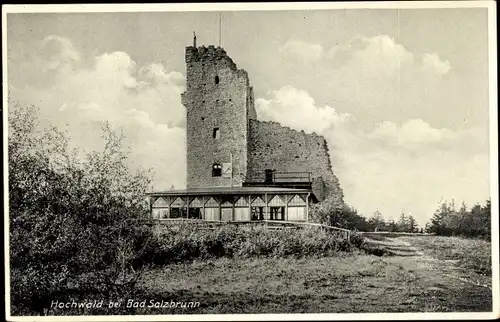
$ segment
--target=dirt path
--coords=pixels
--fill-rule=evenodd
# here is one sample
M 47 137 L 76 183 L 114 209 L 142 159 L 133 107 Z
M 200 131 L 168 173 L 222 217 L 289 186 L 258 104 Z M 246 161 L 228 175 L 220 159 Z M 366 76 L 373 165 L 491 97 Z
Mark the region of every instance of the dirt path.
M 141 283 L 141 297 L 152 299 L 187 299 L 200 302 L 201 306 L 197 310 L 188 312 L 180 311 L 176 314 L 235 313 L 324 313 L 427 312 L 491 312 L 492 305 L 491 281 L 469 269 L 464 269 L 457 262 L 437 259 L 426 246 L 416 246 L 415 237 L 395 237 L 368 236 L 370 243 L 385 249 L 388 253 L 382 257 L 362 253 L 340 253 L 336 256 L 322 257 L 286 258 L 212 259 L 159 267 L 145 274 Z M 173 314 L 171 310 L 151 310 L 139 314 Z
M 398 237 L 396 238 L 386 237 L 382 240 L 375 240 L 368 237 L 369 243 L 377 245 L 388 251 L 390 257 L 413 257 L 408 263 L 412 263 L 417 267 L 422 267 L 428 269 L 434 273 L 429 276 L 432 276 L 438 274 L 467 283 L 487 288 L 491 290 L 491 278 L 480 275 L 464 268 L 458 266 L 458 260 L 439 260 L 427 254 L 423 251 L 414 246 L 409 242 L 410 238 L 406 237 Z
M 461 267 L 458 260 L 446 260 L 438 259 L 428 254 L 425 249 L 420 249 L 411 244 L 411 237 L 400 236 L 402 237 L 387 237 L 374 239 L 368 238 L 368 242 L 372 244 L 380 247 L 387 251 L 387 255 L 383 256 L 383 261 L 390 265 L 400 266 L 410 273 L 418 276 L 419 284 L 425 292 L 431 293 L 431 299 L 442 298 L 454 299 L 457 305 L 463 307 L 475 307 L 477 301 L 491 300 L 491 277 L 478 274 L 472 270 Z

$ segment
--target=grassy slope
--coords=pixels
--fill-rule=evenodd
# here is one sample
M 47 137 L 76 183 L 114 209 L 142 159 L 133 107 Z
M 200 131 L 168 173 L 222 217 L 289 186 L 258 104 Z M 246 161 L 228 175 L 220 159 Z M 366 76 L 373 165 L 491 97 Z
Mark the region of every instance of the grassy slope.
M 330 313 L 351 312 L 424 312 L 491 311 L 491 291 L 486 288 L 462 282 L 446 276 L 449 267 L 438 260 L 423 260 L 419 257 L 403 256 L 379 257 L 361 254 L 351 255 L 345 254 L 337 257 L 298 259 L 271 259 L 232 260 L 226 259 L 198 262 L 185 265 L 175 265 L 154 270 L 147 274 L 142 282 L 143 292 L 142 297 L 156 300 L 199 301 L 202 307 L 196 309 L 145 309 L 142 314 L 173 314 L 228 313 L 281 313 L 326 312 Z
M 491 251 L 491 243 L 483 240 L 475 239 L 467 239 L 455 237 L 429 236 L 420 236 L 418 237 L 405 237 L 403 238 L 416 247 L 426 251 L 428 254 L 441 260 L 457 260 L 459 265 L 462 267 L 474 270 L 477 273 L 491 275 L 492 270 Z
M 486 245 L 436 237 L 404 237 L 379 239 L 381 245 L 396 250 L 392 256 L 379 257 L 358 252 L 348 253 L 338 253 L 331 257 L 281 258 L 263 258 L 235 259 L 223 258 L 160 266 L 146 273 L 140 282 L 140 290 L 129 298 L 140 300 L 201 302 L 199 308 L 182 309 L 160 308 L 116 309 L 89 312 L 85 314 L 210 314 L 245 313 L 318 313 L 403 312 L 487 312 L 492 310 L 491 290 L 450 276 L 469 276 L 476 273 L 459 262 L 447 260 L 442 254 L 448 254 L 447 247 L 454 247 L 453 256 L 460 257 L 459 251 L 480 254 Z M 463 253 L 464 258 L 472 255 Z M 479 251 L 473 247 L 482 247 Z M 57 315 L 64 312 L 53 312 Z M 467 247 L 459 243 L 467 243 Z

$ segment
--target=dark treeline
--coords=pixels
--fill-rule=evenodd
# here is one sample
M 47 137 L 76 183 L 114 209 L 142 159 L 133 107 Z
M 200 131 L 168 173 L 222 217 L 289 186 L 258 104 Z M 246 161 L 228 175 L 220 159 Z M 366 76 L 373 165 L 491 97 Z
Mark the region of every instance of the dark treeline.
M 401 213 L 396 221 L 392 219 L 384 219 L 383 215 L 377 210 L 368 218 L 349 205 L 340 205 L 327 201 L 311 209 L 311 219 L 316 222 L 334 226 L 342 227 L 353 230 L 372 232 L 373 231 L 399 232 L 414 233 L 426 233 L 447 236 L 452 236 L 475 237 L 488 240 L 491 236 L 491 204 L 490 199 L 486 201 L 484 206 L 476 203 L 470 210 L 463 202 L 460 209 L 456 209 L 455 202 L 440 201 L 438 208 L 431 219 L 424 227 L 420 227 L 413 216 Z
M 327 200 L 311 207 L 311 220 L 315 222 L 333 226 L 341 227 L 353 230 L 370 232 L 375 231 L 404 232 L 412 233 L 423 232 L 422 228 L 418 227 L 416 220 L 410 215 L 408 216 L 401 212 L 398 221 L 384 219 L 383 215 L 378 210 L 374 212 L 372 216 L 368 218 L 361 214 L 354 208 L 346 204 L 340 205 L 327 198 Z
M 488 240 L 491 238 L 491 201 L 487 200 L 484 206 L 477 204 L 468 209 L 465 203 L 462 204 L 458 210 L 453 199 L 451 202 L 443 201 L 438 208 L 431 219 L 427 224 L 425 230 L 429 233 L 446 236 L 455 236 L 476 237 Z
M 350 229 L 364 231 L 382 231 L 395 232 L 418 233 L 422 233 L 423 229 L 419 227 L 413 216 L 401 213 L 397 222 L 392 219 L 384 219 L 382 213 L 376 210 L 371 217 L 367 218 L 357 212 L 357 210 L 351 207 L 346 206 L 342 214 L 346 219 L 345 226 Z

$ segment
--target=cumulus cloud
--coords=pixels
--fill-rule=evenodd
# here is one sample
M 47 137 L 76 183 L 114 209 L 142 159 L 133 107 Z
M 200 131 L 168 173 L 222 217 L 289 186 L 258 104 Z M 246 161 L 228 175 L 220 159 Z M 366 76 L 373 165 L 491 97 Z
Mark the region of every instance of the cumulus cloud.
M 167 72 L 161 64 L 156 63 L 138 68 L 132 58 L 126 52 L 116 52 L 104 53 L 94 57 L 92 66 L 84 67 L 80 64 L 81 55 L 69 39 L 51 35 L 32 47 L 33 53 L 38 53 L 35 49 L 46 48 L 40 55 L 33 55 L 32 60 L 23 63 L 39 66 L 31 72 L 40 77 L 52 72 L 53 76 L 43 84 L 33 84 L 25 88 L 18 88 L 12 92 L 13 99 L 40 107 L 42 125 L 53 124 L 67 129 L 76 145 L 87 151 L 100 147 L 100 123 L 107 120 L 115 129 L 123 130 L 131 152 L 131 164 L 153 169 L 155 173 L 155 189 L 168 189 L 173 184 L 177 187 L 183 187 L 185 183 L 185 112 L 180 100 L 180 94 L 184 89 L 184 76 L 178 72 Z
M 393 39 L 386 35 L 380 35 L 370 38 L 361 36 L 357 36 L 344 43 L 335 46 L 330 49 L 327 56 L 331 64 L 339 68 L 351 70 L 354 67 L 356 71 L 370 77 L 384 77 L 396 75 L 401 68 L 405 68 L 412 65 L 414 61 L 414 55 L 406 50 L 401 44 L 397 44 Z
M 266 98 L 260 98 L 255 102 L 259 118 L 276 121 L 296 129 L 308 132 L 314 131 L 324 136 L 329 144 L 333 167 L 344 190 L 346 201 L 368 216 L 378 209 L 387 217 L 397 217 L 402 210 L 414 216 L 423 226 L 435 209 L 440 198 L 463 200 L 470 204 L 484 200 L 488 194 L 489 170 L 487 149 L 463 149 L 464 145 L 471 147 L 482 144 L 484 138 L 478 129 L 456 130 L 434 127 L 422 119 L 410 119 L 400 123 L 386 121 L 378 123 L 371 129 L 360 126 L 358 120 L 350 114 L 340 113 L 333 107 L 318 105 L 307 91 L 288 86 L 269 92 Z
M 68 72 L 72 67 L 80 62 L 81 58 L 79 52 L 74 47 L 71 41 L 65 38 L 54 35 L 49 35 L 42 40 L 38 45 L 38 56 L 34 56 L 38 63 L 41 64 L 41 69 L 45 72 L 52 70 L 59 70 L 59 72 Z
M 443 75 L 448 74 L 451 69 L 450 62 L 441 60 L 438 54 L 434 53 L 430 54 L 428 53 L 423 55 L 422 62 L 424 68 L 429 69 L 436 73 L 438 75 Z
M 309 43 L 301 40 L 289 40 L 281 47 L 280 51 L 284 59 L 289 59 L 303 63 L 310 63 L 318 60 L 323 57 L 323 47 L 318 44 Z
M 424 144 L 428 145 L 454 139 L 456 137 L 456 133 L 446 128 L 439 129 L 433 128 L 427 123 L 421 119 L 413 119 L 405 122 L 400 126 L 394 123 L 386 121 L 377 125 L 373 131 L 367 137 L 383 142 L 387 142 L 395 146 L 404 147 L 412 147 Z
M 298 40 L 284 44 L 279 50 L 282 55 L 262 55 L 273 61 L 266 63 L 268 67 L 262 72 L 266 74 L 266 83 L 274 88 L 290 85 L 307 90 L 319 102 L 323 105 L 335 106 L 336 110 L 354 115 L 364 127 L 385 121 L 400 123 L 406 120 L 421 118 L 432 124 L 441 124 L 446 127 L 450 127 L 462 118 L 479 117 L 465 108 L 460 109 L 464 115 L 457 115 L 455 106 L 465 104 L 457 98 L 455 85 L 449 76 L 452 69 L 451 63 L 437 53 L 429 52 L 413 52 L 390 36 L 382 34 L 371 37 L 359 35 L 338 43 L 331 48 Z M 436 114 L 436 106 L 444 111 Z M 310 56 L 300 58 L 299 53 Z M 270 88 L 263 88 L 264 94 Z
M 346 121 L 351 115 L 337 113 L 335 109 L 329 106 L 317 106 L 313 98 L 305 91 L 297 89 L 291 86 L 285 86 L 281 88 L 270 92 L 270 99 L 260 98 L 256 100 L 256 108 L 259 119 L 268 120 L 279 120 L 283 125 L 310 133 L 314 131 L 322 133 L 327 129 L 338 124 Z
M 451 70 L 451 66 L 449 62 L 441 59 L 437 53 L 431 53 L 415 54 L 407 50 L 404 45 L 397 43 L 396 40 L 386 35 L 378 35 L 373 37 L 356 36 L 344 43 L 341 43 L 329 49 L 326 57 L 331 65 L 341 69 L 346 69 L 358 71 L 370 76 L 380 76 L 385 77 L 390 76 L 394 76 L 399 72 L 417 72 L 420 68 L 440 76 L 447 74 Z

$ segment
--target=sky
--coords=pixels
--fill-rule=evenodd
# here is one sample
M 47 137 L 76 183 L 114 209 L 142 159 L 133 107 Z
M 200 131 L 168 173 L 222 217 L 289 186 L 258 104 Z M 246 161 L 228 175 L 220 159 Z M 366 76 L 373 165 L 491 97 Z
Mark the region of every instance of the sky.
M 191 44 L 194 30 L 199 45 L 221 45 L 238 66 L 247 71 L 254 89 L 258 119 L 276 121 L 296 129 L 323 135 L 328 142 L 334 173 L 338 176 L 347 203 L 368 217 L 378 210 L 387 218 L 397 219 L 402 212 L 415 217 L 421 226 L 431 217 L 441 198 L 471 205 L 489 199 L 489 121 L 487 8 L 462 8 L 458 9 L 370 9 L 287 11 L 248 11 L 222 12 L 221 37 L 219 37 L 219 12 L 65 13 L 12 13 L 7 15 L 7 44 L 8 82 L 11 100 L 24 104 L 34 104 L 39 107 L 42 126 L 52 124 L 67 129 L 75 145 L 84 150 L 99 148 L 101 122 L 107 121 L 125 133 L 132 166 L 152 168 L 154 172 L 153 190 L 184 188 L 186 179 L 185 110 L 179 98 L 185 87 L 184 49 Z

